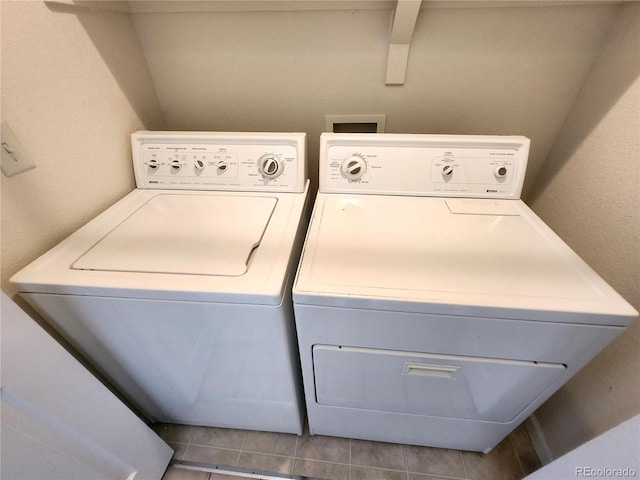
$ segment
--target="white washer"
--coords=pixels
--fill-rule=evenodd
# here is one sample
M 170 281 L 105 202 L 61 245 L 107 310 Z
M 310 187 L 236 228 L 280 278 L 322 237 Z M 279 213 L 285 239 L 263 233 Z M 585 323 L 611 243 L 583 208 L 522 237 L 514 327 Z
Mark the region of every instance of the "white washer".
M 305 133 L 276 134 L 141 132 L 132 135 L 133 158 L 137 189 L 11 278 L 23 297 L 84 355 L 110 382 L 151 419 L 167 422 L 264 430 L 301 434 L 304 414 L 299 364 L 290 290 L 306 228 L 308 193 L 305 162 Z
M 320 157 L 320 187 L 293 291 L 294 305 L 310 433 L 488 452 L 615 337 L 638 313 L 598 276 L 520 200 L 530 141 L 523 137 L 471 136 L 322 134 Z

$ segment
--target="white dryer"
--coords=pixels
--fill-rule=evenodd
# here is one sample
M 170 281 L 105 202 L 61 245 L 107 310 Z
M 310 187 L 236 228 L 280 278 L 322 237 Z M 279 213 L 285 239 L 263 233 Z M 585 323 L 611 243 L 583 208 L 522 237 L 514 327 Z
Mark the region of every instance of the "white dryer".
M 529 140 L 523 137 L 473 136 L 322 134 L 320 157 L 320 187 L 293 291 L 294 305 L 310 433 L 488 452 L 615 337 L 638 313 L 594 272 L 519 199 L 527 163 Z
M 137 189 L 10 279 L 21 294 L 127 398 L 152 420 L 187 424 L 243 428 L 301 434 L 304 415 L 299 363 L 290 291 L 307 224 L 305 214 L 308 198 L 305 159 L 305 133 L 277 134 L 141 132 L 132 135 L 133 158 Z

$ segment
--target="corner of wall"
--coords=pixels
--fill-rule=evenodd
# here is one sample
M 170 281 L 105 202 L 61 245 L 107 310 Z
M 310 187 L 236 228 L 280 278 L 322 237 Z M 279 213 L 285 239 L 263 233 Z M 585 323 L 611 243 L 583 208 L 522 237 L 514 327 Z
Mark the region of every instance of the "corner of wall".
M 640 234 L 640 190 L 640 170 L 637 165 L 640 158 L 640 35 L 640 3 L 622 5 L 606 46 L 586 78 L 581 90 L 550 152 L 545 165 L 545 174 L 539 177 L 530 204 L 534 211 L 580 255 L 587 263 L 636 308 L 640 310 L 640 253 L 636 245 Z M 621 335 L 536 411 L 531 432 L 539 444 L 541 458 L 558 457 L 640 412 L 640 380 L 637 375 L 640 353 L 637 347 L 640 336 L 640 324 L 635 320 Z M 606 168 L 615 158 L 615 168 Z

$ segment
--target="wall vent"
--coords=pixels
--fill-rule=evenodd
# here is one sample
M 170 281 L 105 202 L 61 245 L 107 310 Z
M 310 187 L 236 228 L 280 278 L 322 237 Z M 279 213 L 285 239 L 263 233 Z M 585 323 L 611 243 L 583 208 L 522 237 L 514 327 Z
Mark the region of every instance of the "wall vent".
M 376 115 L 326 115 L 325 120 L 325 131 L 336 133 L 385 133 L 385 125 L 386 115 L 382 114 Z

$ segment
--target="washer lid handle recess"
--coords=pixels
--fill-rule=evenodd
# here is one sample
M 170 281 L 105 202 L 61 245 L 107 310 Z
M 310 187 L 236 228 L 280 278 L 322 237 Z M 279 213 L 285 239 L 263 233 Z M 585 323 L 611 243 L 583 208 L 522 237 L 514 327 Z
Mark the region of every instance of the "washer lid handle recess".
M 248 261 L 252 252 L 260 243 L 277 202 L 277 198 L 234 195 L 212 195 L 192 194 L 182 195 L 160 194 L 153 197 L 72 264 L 72 269 L 126 272 L 229 276 L 240 276 L 246 273 Z

